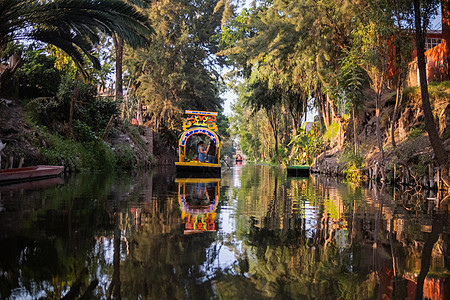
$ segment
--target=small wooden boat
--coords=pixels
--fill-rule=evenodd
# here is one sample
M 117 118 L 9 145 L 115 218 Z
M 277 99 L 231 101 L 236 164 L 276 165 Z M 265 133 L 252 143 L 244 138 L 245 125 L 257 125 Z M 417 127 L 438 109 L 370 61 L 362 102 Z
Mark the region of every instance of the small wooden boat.
M 294 165 L 290 166 L 287 166 L 287 176 L 290 177 L 309 177 L 310 175 L 310 166 L 308 165 Z
M 39 165 L 38 166 L 19 168 L 6 169 L 0 170 L 0 184 L 8 184 L 14 182 L 27 181 L 40 179 L 44 178 L 55 177 L 64 171 L 64 166 Z
M 177 178 L 221 178 L 221 163 L 214 163 L 201 162 L 197 160 L 187 161 L 186 154 L 186 148 L 188 139 L 195 135 L 205 135 L 216 144 L 216 161 L 220 162 L 220 140 L 216 132 L 218 129 L 216 123 L 217 112 L 196 111 L 186 110 L 185 113 L 189 115 L 186 122 L 183 122 L 183 128 L 184 132 L 180 136 L 178 145 L 179 161 L 175 162 Z

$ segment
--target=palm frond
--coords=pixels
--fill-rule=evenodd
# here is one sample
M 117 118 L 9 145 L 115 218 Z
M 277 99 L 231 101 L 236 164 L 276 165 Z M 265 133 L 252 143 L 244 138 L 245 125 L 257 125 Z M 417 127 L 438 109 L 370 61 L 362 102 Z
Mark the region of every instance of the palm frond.
M 141 13 L 133 6 L 122 0 L 52 0 L 43 2 L 32 0 L 0 0 L 0 47 L 20 34 L 21 38 L 37 40 L 57 46 L 61 45 L 66 48 L 61 48 L 81 64 L 84 63 L 80 55 L 83 53 L 98 67 L 98 59 L 90 52 L 99 41 L 99 31 L 109 35 L 116 34 L 132 47 L 144 47 L 150 45 L 151 37 L 155 33 L 146 16 Z M 143 5 L 145 0 L 134 0 Z

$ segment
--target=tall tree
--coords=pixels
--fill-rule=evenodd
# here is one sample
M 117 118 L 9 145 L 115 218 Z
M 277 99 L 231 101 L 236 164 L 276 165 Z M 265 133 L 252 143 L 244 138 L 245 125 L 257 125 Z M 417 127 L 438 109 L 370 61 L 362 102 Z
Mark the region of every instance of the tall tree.
M 116 101 L 117 101 L 123 98 L 123 63 L 124 45 L 124 41 L 123 37 L 117 34 L 113 34 L 113 41 L 115 56 L 115 97 Z M 125 0 L 128 4 L 133 5 L 139 8 L 146 8 L 148 4 L 149 0 Z M 122 105 L 122 119 L 124 118 L 125 104 L 124 102 Z
M 353 50 L 356 51 L 356 56 L 360 65 L 366 72 L 370 78 L 371 86 L 376 95 L 375 103 L 376 111 L 375 115 L 376 121 L 376 134 L 378 147 L 381 154 L 381 159 L 384 160 L 383 138 L 381 131 L 380 117 L 383 107 L 381 100 L 381 95 L 386 88 L 386 84 L 388 72 L 388 63 L 390 59 L 390 43 L 394 30 L 393 21 L 390 14 L 385 12 L 388 10 L 379 2 L 375 2 L 367 1 L 366 5 L 361 8 L 362 12 L 361 16 L 358 20 L 357 25 L 353 33 Z
M 391 141 L 394 148 L 396 147 L 395 132 L 396 123 L 398 118 L 400 105 L 402 100 L 405 81 L 408 71 L 408 65 L 410 61 L 410 56 L 413 44 L 411 40 L 411 36 L 405 28 L 404 24 L 413 24 L 410 14 L 411 8 L 411 2 L 408 0 L 387 0 L 386 4 L 391 9 L 386 11 L 390 12 L 395 21 L 394 30 L 392 37 L 392 42 L 395 58 L 388 67 L 388 74 L 395 85 L 396 89 L 396 99 L 391 124 Z
M 429 0 L 414 0 L 415 37 L 416 41 L 418 68 L 419 70 L 420 86 L 422 101 L 422 106 L 424 113 L 425 123 L 425 127 L 428 133 L 429 139 L 438 163 L 442 167 L 447 167 L 449 160 L 449 155 L 444 147 L 437 130 L 433 115 L 429 98 L 426 69 L 425 52 L 425 46 L 426 30 L 429 24 L 429 20 L 430 16 L 437 4 L 437 1 Z
M 281 161 L 280 160 L 278 145 L 279 143 L 279 128 L 281 116 L 281 112 L 282 94 L 274 89 L 270 89 L 267 82 L 256 79 L 250 86 L 249 95 L 246 100 L 247 104 L 252 107 L 255 113 L 260 110 L 264 111 L 266 115 L 270 125 L 275 143 L 274 148 L 277 162 Z
M 215 111 L 221 111 L 221 100 L 219 96 L 219 74 L 214 68 L 214 54 L 217 50 L 217 41 L 212 38 L 220 32 L 220 12 L 215 13 L 214 10 L 217 0 L 203 1 L 164 0 L 151 3 L 146 11 L 158 35 L 158 39 L 154 40 L 151 48 L 126 52 L 125 64 L 132 75 L 132 80 L 135 88 L 134 93 L 136 97 L 141 99 L 148 110 L 144 112 L 153 124 L 154 128 L 160 132 L 171 130 L 175 132 L 180 129 L 181 117 L 185 109 L 193 109 Z

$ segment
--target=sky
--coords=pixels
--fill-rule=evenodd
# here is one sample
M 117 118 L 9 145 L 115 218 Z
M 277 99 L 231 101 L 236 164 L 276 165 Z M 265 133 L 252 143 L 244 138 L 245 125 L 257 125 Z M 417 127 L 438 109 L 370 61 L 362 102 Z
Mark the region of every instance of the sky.
M 231 90 L 227 90 L 227 92 L 222 94 L 221 95 L 222 98 L 225 99 L 224 106 L 224 114 L 227 116 L 231 116 L 232 113 L 231 106 L 237 99 L 238 96 Z

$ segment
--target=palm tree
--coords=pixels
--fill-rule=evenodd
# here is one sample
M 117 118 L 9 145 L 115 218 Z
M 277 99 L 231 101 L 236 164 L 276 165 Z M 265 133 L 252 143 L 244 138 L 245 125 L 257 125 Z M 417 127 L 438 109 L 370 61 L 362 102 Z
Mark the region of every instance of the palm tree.
M 100 65 L 98 58 L 94 54 L 94 47 L 99 41 L 99 33 L 110 35 L 115 34 L 123 39 L 132 47 L 142 47 L 150 44 L 150 38 L 154 31 L 150 25 L 147 18 L 133 7 L 122 0 L 51 0 L 47 1 L 25 0 L 0 0 L 0 57 L 5 49 L 7 42 L 21 40 L 34 40 L 54 45 L 66 52 L 74 61 L 83 76 L 87 76 L 83 68 L 86 56 L 97 69 Z M 9 66 L 9 69 L 0 75 L 0 93 L 4 82 L 11 78 L 17 66 Z

